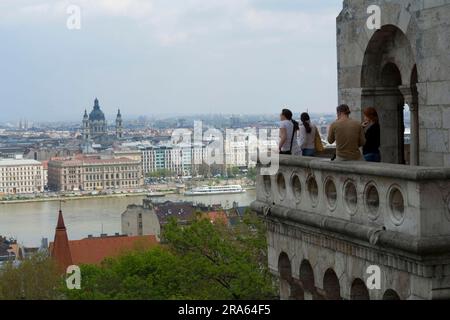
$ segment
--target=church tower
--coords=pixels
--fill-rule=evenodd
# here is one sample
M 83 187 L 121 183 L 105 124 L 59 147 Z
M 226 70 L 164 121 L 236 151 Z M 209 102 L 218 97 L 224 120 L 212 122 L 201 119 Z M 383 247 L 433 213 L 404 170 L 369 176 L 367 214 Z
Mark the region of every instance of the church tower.
M 63 215 L 60 209 L 59 213 L 57 225 L 55 232 L 55 236 L 53 244 L 51 244 L 51 256 L 56 262 L 61 272 L 65 272 L 68 266 L 72 265 L 72 258 L 69 243 L 67 232 L 64 221 Z
M 89 121 L 89 117 L 87 113 L 87 111 L 86 109 L 84 115 L 83 120 L 83 124 L 82 122 L 83 130 L 82 128 L 83 134 L 83 140 L 88 141 L 90 137 L 90 130 Z
M 116 137 L 117 139 L 121 139 L 123 136 L 123 125 L 122 116 L 119 108 L 118 113 L 116 119 Z

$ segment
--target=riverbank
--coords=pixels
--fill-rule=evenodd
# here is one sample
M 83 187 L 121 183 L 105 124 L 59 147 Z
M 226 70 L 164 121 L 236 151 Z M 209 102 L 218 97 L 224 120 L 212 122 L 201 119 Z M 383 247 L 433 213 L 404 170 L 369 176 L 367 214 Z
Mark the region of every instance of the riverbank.
M 158 197 L 164 197 L 170 195 L 177 194 L 175 190 L 171 191 L 157 192 L 146 192 L 124 193 L 119 193 L 103 195 L 89 195 L 73 196 L 63 195 L 55 197 L 39 198 L 24 199 L 10 200 L 0 200 L 0 205 L 30 203 L 51 202 L 63 201 L 64 202 L 80 200 L 105 199 L 112 198 L 138 197 L 148 196 L 157 198 Z M 257 188 L 253 186 L 246 187 L 242 187 L 246 190 L 254 190 Z
M 173 194 L 177 193 L 174 190 L 173 192 L 155 193 L 144 192 L 140 193 L 122 193 L 118 194 L 98 195 L 73 196 L 63 196 L 43 198 L 24 199 L 16 200 L 4 200 L 0 201 L 0 205 L 5 204 L 16 204 L 29 203 L 50 202 L 61 201 L 68 202 L 66 201 L 84 200 L 101 199 L 116 198 L 135 197 L 150 196 L 159 197 L 163 197 L 167 195 Z

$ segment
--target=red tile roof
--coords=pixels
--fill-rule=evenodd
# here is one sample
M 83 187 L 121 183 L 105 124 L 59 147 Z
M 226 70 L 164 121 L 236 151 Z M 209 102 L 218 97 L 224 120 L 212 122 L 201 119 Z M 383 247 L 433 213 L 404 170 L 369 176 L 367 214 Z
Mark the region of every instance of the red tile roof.
M 208 219 L 213 223 L 220 222 L 226 224 L 228 223 L 228 219 L 226 213 L 223 211 L 212 211 L 205 214 Z
M 41 163 L 43 167 L 45 170 L 48 169 L 48 162 L 50 161 L 47 160 L 45 161 L 41 161 Z
M 69 244 L 73 262 L 75 264 L 99 264 L 106 258 L 115 257 L 130 251 L 135 250 L 148 249 L 157 245 L 158 241 L 154 235 L 151 236 L 121 237 L 120 236 L 99 238 L 86 239 L 75 241 L 69 241 Z
M 133 250 L 137 250 L 148 249 L 159 244 L 154 234 L 149 236 L 137 236 L 133 237 L 123 236 L 92 238 L 88 238 L 80 240 L 69 241 L 69 248 L 72 260 L 72 264 L 76 265 L 89 264 L 99 264 L 107 258 L 116 257 Z M 50 242 L 50 249 L 55 245 Z

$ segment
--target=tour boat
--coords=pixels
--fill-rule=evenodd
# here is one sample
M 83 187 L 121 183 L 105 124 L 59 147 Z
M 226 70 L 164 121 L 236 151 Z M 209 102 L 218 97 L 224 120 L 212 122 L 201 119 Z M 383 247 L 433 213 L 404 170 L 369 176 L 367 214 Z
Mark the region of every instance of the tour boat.
M 184 193 L 185 196 L 197 196 L 206 195 L 227 194 L 234 194 L 245 193 L 245 189 L 243 189 L 241 185 L 227 185 L 225 186 L 205 186 L 194 188 Z

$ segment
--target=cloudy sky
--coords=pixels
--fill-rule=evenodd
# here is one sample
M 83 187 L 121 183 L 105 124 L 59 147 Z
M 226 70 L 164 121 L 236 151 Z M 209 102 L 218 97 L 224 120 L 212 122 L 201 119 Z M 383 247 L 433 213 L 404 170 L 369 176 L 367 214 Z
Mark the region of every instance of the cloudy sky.
M 341 8 L 342 0 L 0 0 L 0 122 L 25 118 L 32 120 L 78 120 L 86 108 L 91 109 L 95 97 L 99 98 L 103 109 L 110 116 L 120 107 L 124 116 L 191 113 L 276 113 L 284 104 L 297 111 L 333 112 L 337 101 L 335 31 L 335 19 Z M 81 10 L 81 30 L 67 29 L 68 8 L 76 4 Z

